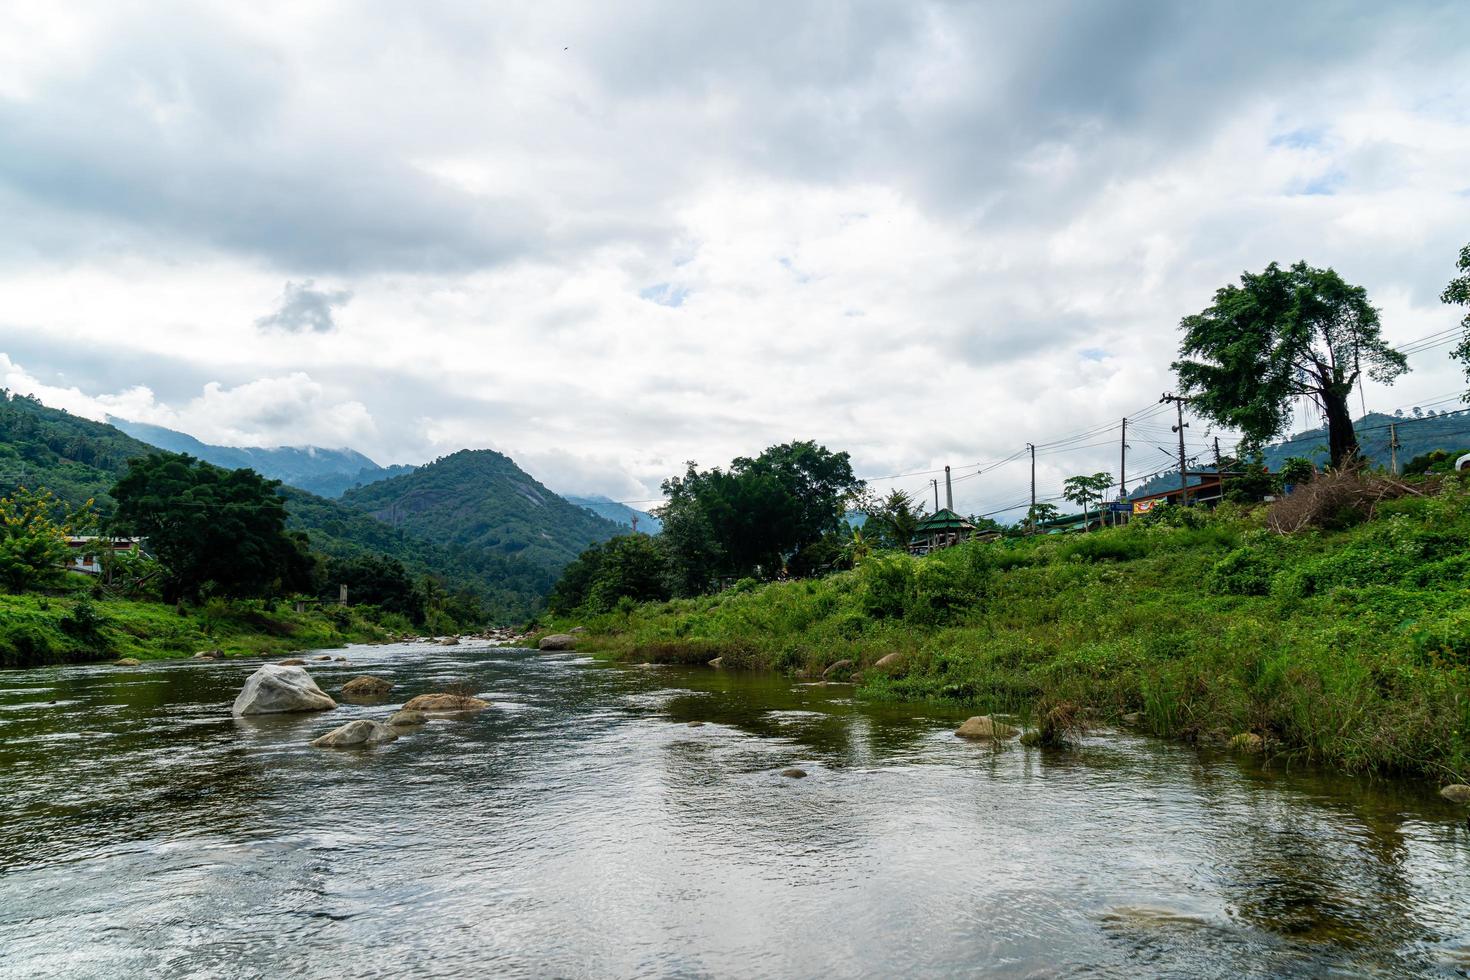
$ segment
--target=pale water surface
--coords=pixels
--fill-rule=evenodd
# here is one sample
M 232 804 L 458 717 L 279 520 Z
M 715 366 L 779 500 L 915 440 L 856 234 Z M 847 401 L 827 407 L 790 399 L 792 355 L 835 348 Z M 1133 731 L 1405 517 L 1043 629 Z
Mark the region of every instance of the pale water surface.
M 351 662 L 310 668 L 329 693 L 360 672 L 390 677 L 397 685 L 385 704 L 243 722 L 230 718 L 228 705 L 255 663 L 172 663 L 139 668 L 75 667 L 0 673 L 0 974 L 6 977 L 853 976 L 1401 976 L 1470 974 L 1470 841 L 1463 813 L 1422 787 L 1272 769 L 1123 734 L 1099 733 L 1077 751 L 993 750 L 952 737 L 958 716 L 929 708 L 855 703 L 850 690 L 705 669 L 607 667 L 570 654 L 417 645 L 351 648 Z M 469 682 L 496 706 L 471 720 L 438 721 L 376 751 L 330 752 L 308 748 L 310 738 L 355 717 L 385 717 L 394 705 L 457 679 Z M 811 774 L 801 781 L 778 775 L 792 765 Z

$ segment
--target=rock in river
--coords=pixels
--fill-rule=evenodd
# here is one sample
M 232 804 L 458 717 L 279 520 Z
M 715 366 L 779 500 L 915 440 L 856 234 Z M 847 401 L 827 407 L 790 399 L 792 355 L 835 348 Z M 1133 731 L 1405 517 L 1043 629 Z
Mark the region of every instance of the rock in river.
M 1439 794 L 1444 798 L 1454 803 L 1470 804 L 1470 785 L 1458 784 L 1443 787 Z
M 250 675 L 235 702 L 232 711 L 235 716 L 260 714 L 327 710 L 337 707 L 336 702 L 322 691 L 303 668 L 266 664 Z
M 433 693 L 416 696 L 404 705 L 403 711 L 424 712 L 448 712 L 477 711 L 490 707 L 490 703 L 474 697 L 445 693 Z
M 373 698 L 385 696 L 393 687 L 392 682 L 385 679 L 371 676 L 363 675 L 346 682 L 341 688 L 341 692 L 344 697 L 364 698 Z
M 141 665 L 141 661 L 137 658 L 125 657 L 116 661 L 114 665 L 116 666 L 133 667 Z
M 314 747 L 323 748 L 348 748 L 370 746 L 392 741 L 398 737 L 398 733 L 390 726 L 367 719 L 359 719 L 341 726 L 309 743 Z
M 575 637 L 568 634 L 552 634 L 542 638 L 538 644 L 538 649 L 542 651 L 566 651 L 574 649 Z
M 788 778 L 797 779 L 806 778 L 808 774 L 802 769 L 793 767 L 781 771 L 780 775 Z
M 1000 722 L 996 722 L 987 716 L 975 716 L 966 720 L 956 731 L 956 735 L 961 737 L 980 740 L 1003 739 L 1010 738 L 1017 734 L 1017 729 Z
M 416 710 L 398 710 L 389 719 L 388 724 L 395 727 L 408 727 L 422 725 L 428 723 L 429 717 L 425 712 Z
M 844 676 L 851 673 L 855 665 L 853 661 L 849 659 L 843 659 L 837 661 L 825 668 L 822 674 L 823 680 Z
M 873 668 L 883 670 L 895 669 L 899 667 L 903 659 L 903 654 L 899 652 L 893 652 L 882 657 L 873 664 Z
M 305 660 L 298 658 L 288 658 L 275 662 L 279 666 L 303 666 L 307 663 Z

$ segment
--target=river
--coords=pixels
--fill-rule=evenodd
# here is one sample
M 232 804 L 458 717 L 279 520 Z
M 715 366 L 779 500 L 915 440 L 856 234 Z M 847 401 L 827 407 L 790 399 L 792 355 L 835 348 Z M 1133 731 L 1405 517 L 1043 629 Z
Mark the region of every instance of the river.
M 362 672 L 395 681 L 386 704 L 239 722 L 229 707 L 254 662 L 196 662 L 34 669 L 0 675 L 0 977 L 717 977 L 1465 975 L 1470 972 L 1470 836 L 1463 814 L 1423 787 L 1274 767 L 1115 732 L 1098 732 L 1070 751 L 972 744 L 952 735 L 960 715 L 930 707 L 856 702 L 850 688 L 699 668 L 610 666 L 569 654 L 416 644 L 349 648 L 350 661 L 310 667 L 329 694 Z M 456 680 L 469 683 L 495 706 L 469 720 L 438 720 L 376 750 L 336 752 L 309 748 L 310 738 L 355 717 L 383 718 L 400 702 Z

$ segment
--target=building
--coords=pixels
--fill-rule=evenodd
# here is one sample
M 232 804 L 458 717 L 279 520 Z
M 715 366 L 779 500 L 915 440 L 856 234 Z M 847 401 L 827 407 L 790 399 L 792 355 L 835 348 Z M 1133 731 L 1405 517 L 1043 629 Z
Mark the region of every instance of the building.
M 91 575 L 103 575 L 102 556 L 110 552 L 114 554 L 139 551 L 141 539 L 134 538 L 82 535 L 80 536 L 67 536 L 65 540 L 71 554 L 65 566 L 68 571 Z
M 974 526 L 949 508 L 942 508 L 919 523 L 909 545 L 910 554 L 921 555 L 957 544 L 970 538 L 976 532 Z

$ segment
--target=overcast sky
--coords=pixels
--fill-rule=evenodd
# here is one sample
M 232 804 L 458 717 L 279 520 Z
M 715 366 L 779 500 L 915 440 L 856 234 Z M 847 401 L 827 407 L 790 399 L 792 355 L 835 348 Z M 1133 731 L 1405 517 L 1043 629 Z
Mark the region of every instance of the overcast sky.
M 69 3 L 0 1 L 0 384 L 95 418 L 109 412 L 226 444 L 352 446 L 383 462 L 420 462 L 463 447 L 501 449 L 554 489 L 644 500 L 688 459 L 709 466 L 797 437 L 851 451 L 860 476 L 882 476 L 990 461 L 1150 406 L 1170 384 L 1178 321 L 1243 271 L 1304 258 L 1366 286 L 1394 343 L 1452 327 L 1460 315 L 1437 300 L 1470 229 L 1470 5 L 1465 3 L 688 3 Z M 1440 346 L 1392 390 L 1366 389 L 1369 409 L 1425 404 L 1464 388 Z M 956 486 L 959 509 L 984 512 L 1024 494 L 1025 467 L 1012 464 Z M 1044 491 L 1069 474 L 1118 467 L 1109 434 L 1039 460 Z M 1134 473 L 1168 464 L 1158 448 L 1136 442 Z

